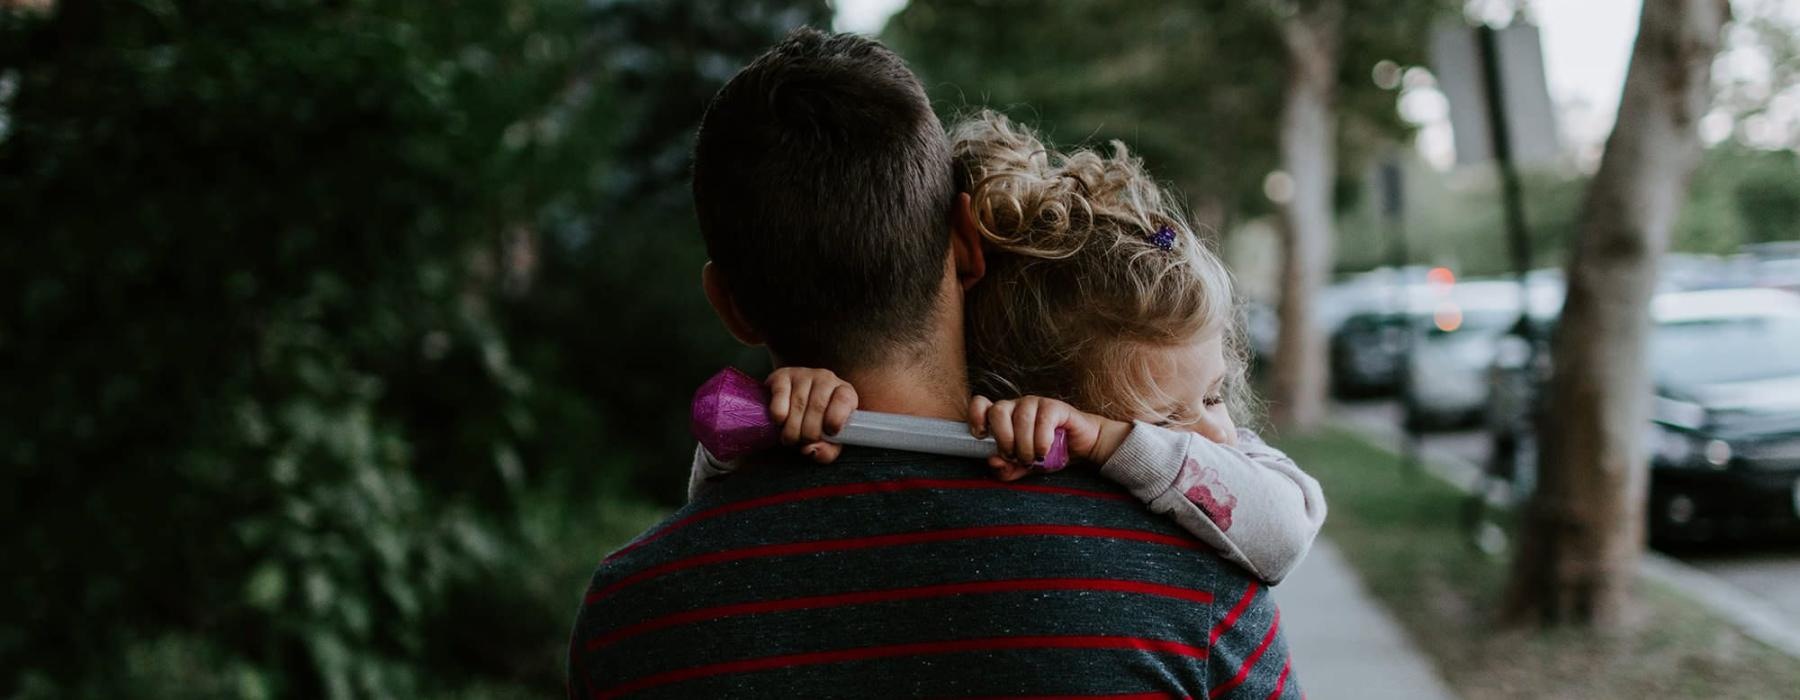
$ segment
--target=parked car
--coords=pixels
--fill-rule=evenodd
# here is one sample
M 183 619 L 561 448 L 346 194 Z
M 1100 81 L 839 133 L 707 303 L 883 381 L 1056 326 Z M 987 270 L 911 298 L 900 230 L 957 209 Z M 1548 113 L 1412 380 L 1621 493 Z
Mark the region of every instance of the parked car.
M 1758 535 L 1800 532 L 1800 295 L 1773 289 L 1729 289 L 1661 294 L 1653 300 L 1649 356 L 1654 391 L 1652 419 L 1645 433 L 1650 460 L 1649 529 L 1653 541 L 1667 545 Z M 1492 475 L 1512 481 L 1518 494 L 1529 493 L 1535 480 L 1536 442 L 1530 413 L 1549 374 L 1548 344 L 1539 347 L 1536 367 L 1525 365 L 1520 347 L 1503 348 L 1493 371 L 1495 389 L 1490 404 L 1490 426 L 1494 442 Z
M 1778 241 L 1748 244 L 1742 246 L 1742 252 L 1758 259 L 1768 260 L 1779 259 L 1793 259 L 1800 258 L 1800 241 Z
M 1762 260 L 1756 268 L 1756 284 L 1760 286 L 1774 288 L 1792 292 L 1800 292 L 1800 257 Z
M 1430 430 L 1463 427 L 1479 423 L 1485 415 L 1490 389 L 1489 372 L 1503 337 L 1520 321 L 1521 297 L 1518 284 L 1512 281 L 1478 281 L 1456 284 L 1454 289 L 1434 302 L 1427 321 L 1417 333 L 1404 360 L 1404 375 L 1400 390 L 1407 429 Z M 1529 284 L 1531 317 L 1538 320 L 1553 317 L 1560 309 L 1563 291 L 1560 280 L 1546 278 Z
M 1656 386 L 1651 445 L 1650 529 L 1653 540 L 1676 542 L 1800 530 L 1800 296 L 1774 289 L 1741 289 L 1665 295 L 1656 299 L 1649 360 Z
M 1359 398 L 1392 395 L 1399 385 L 1406 351 L 1411 338 L 1425 321 L 1415 314 L 1386 311 L 1353 313 L 1330 339 L 1330 360 L 1333 394 L 1342 398 Z
M 1353 276 L 1333 287 L 1345 290 L 1335 297 L 1334 310 L 1341 316 L 1332 328 L 1329 345 L 1333 395 L 1342 398 L 1365 398 L 1395 395 L 1403 377 L 1404 361 L 1412 336 L 1429 324 L 1431 301 L 1440 291 L 1453 284 L 1454 274 L 1447 268 L 1409 266 L 1404 268 L 1382 267 Z

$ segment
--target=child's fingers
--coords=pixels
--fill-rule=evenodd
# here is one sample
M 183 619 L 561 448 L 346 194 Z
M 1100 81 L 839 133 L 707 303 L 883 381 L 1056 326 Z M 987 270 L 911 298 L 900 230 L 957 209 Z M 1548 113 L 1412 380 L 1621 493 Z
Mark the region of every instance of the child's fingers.
M 1013 414 L 1014 446 L 1010 456 L 1016 461 L 1029 462 L 1036 460 L 1036 421 L 1040 405 L 1038 401 L 1027 400 L 1020 402 Z
M 828 464 L 836 460 L 841 455 L 842 445 L 821 441 L 808 444 L 802 448 L 802 454 L 818 464 Z
M 795 379 L 787 404 L 788 410 L 783 426 L 781 437 L 783 444 L 794 445 L 800 442 L 801 431 L 809 401 L 813 383 L 810 378 L 803 376 Z
M 789 411 L 788 402 L 792 387 L 792 382 L 790 376 L 779 371 L 770 376 L 767 382 L 771 395 L 769 408 L 771 416 L 777 424 L 786 422 Z
M 1030 467 L 996 457 L 989 463 L 997 479 L 1006 482 L 1013 482 L 1030 475 L 1032 471 Z
M 858 397 L 853 387 L 847 383 L 839 386 L 832 395 L 824 415 L 823 429 L 826 435 L 836 435 L 844 428 L 858 404 Z
M 825 413 L 830 404 L 833 395 L 841 385 L 821 381 L 813 383 L 800 432 L 800 442 L 819 442 L 823 437 L 823 422 Z
M 968 412 L 971 436 L 978 438 L 983 438 L 987 436 L 987 413 L 993 402 L 985 396 L 976 395 L 971 398 Z
M 1010 458 L 1013 454 L 1015 436 L 1013 418 L 1014 403 L 1010 401 L 1002 401 L 989 407 L 987 414 L 987 428 L 992 432 L 992 437 L 995 442 L 997 454 Z
M 1041 408 L 1034 426 L 1034 446 L 1036 450 L 1033 456 L 1033 460 L 1041 460 L 1047 457 L 1054 441 L 1055 431 L 1067 421 L 1069 410 L 1067 406 L 1062 404 L 1049 404 Z

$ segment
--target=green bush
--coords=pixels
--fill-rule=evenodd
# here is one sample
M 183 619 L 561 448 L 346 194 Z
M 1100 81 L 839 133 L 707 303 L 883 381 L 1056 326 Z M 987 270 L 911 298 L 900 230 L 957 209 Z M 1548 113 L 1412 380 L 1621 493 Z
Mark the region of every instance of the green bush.
M 686 149 L 706 99 L 736 66 L 798 24 L 827 18 L 823 1 L 504 0 L 490 3 L 140 0 L 109 3 L 0 4 L 0 371 L 9 400 L 0 403 L 0 502 L 14 614 L 0 620 L 0 695 L 23 697 L 542 697 L 561 688 L 568 623 L 593 564 L 662 511 L 638 501 L 643 488 L 664 502 L 679 498 L 690 444 L 679 422 L 689 390 L 733 354 L 693 285 L 702 254 L 686 197 Z
M 0 286 L 0 356 L 10 400 L 0 406 L 1 500 L 15 613 L 0 623 L 0 693 L 30 696 L 202 696 L 411 697 L 442 688 L 426 664 L 441 644 L 425 634 L 468 587 L 530 562 L 515 550 L 520 493 L 548 467 L 521 460 L 554 402 L 512 356 L 496 301 L 509 288 L 523 235 L 593 197 L 617 107 L 606 99 L 609 77 L 590 46 L 591 12 L 578 0 L 445 5 L 434 2 L 63 2 L 48 10 L 0 9 Z M 566 609 L 585 577 L 576 577 L 553 594 Z M 538 633 L 560 640 L 566 620 Z

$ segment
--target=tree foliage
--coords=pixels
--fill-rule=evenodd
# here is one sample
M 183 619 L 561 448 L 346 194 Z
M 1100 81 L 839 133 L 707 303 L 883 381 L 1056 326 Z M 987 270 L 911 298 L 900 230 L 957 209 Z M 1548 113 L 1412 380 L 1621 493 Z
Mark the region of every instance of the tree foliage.
M 600 189 L 594 201 L 541 228 L 541 265 L 531 293 L 516 301 L 509 315 L 517 336 L 535 339 L 526 350 L 549 384 L 585 401 L 559 431 L 574 445 L 546 445 L 574 457 L 601 450 L 634 465 L 632 482 L 662 502 L 674 503 L 685 497 L 686 473 L 677 467 L 691 460 L 691 441 L 685 423 L 670 417 L 685 416 L 693 390 L 727 361 L 749 369 L 767 360 L 761 352 L 739 346 L 724 333 L 698 290 L 699 271 L 705 259 L 687 183 L 692 140 L 709 98 L 736 70 L 798 25 L 828 27 L 830 14 L 824 0 L 709 0 L 673 3 L 648 0 L 602 5 L 596 38 L 615 85 L 617 144 L 608 163 L 592 171 Z
M 15 613 L 0 622 L 0 693 L 14 696 L 412 697 L 450 691 L 469 680 L 556 682 L 567 613 L 604 539 L 628 535 L 644 511 L 579 500 L 636 469 L 679 472 L 686 460 L 634 461 L 651 444 L 672 455 L 685 441 L 629 428 L 648 410 L 666 427 L 696 379 L 655 360 L 668 347 L 691 372 L 726 358 L 691 298 L 698 250 L 685 204 L 685 143 L 710 91 L 744 59 L 796 23 L 823 17 L 820 2 L 691 5 L 567 0 L 450 4 L 416 1 L 66 2 L 0 8 L 0 363 L 10 399 L 0 405 L 0 497 Z M 562 556 L 553 582 L 539 556 Z
M 1044 129 L 1050 139 L 1066 144 L 1119 138 L 1144 156 L 1151 170 L 1176 184 L 1201 222 L 1216 227 L 1271 211 L 1262 187 L 1265 176 L 1276 167 L 1276 130 L 1285 76 L 1278 22 L 1295 8 L 1280 2 L 1216 2 L 1145 4 L 1086 1 L 1043 4 L 1009 0 L 976 3 L 915 0 L 891 21 L 883 36 L 912 63 L 948 120 L 967 106 L 991 106 Z M 1396 92 L 1376 87 L 1369 75 L 1376 62 L 1389 59 L 1401 66 L 1423 64 L 1423 32 L 1451 3 L 1435 0 L 1372 0 L 1350 3 L 1338 99 L 1346 116 L 1338 143 L 1350 162 L 1360 162 L 1410 130 L 1395 111 Z M 1352 186 L 1361 168 L 1345 168 Z
M 1800 239 L 1800 159 L 1793 151 L 1755 149 L 1730 139 L 1706 150 L 1673 233 L 1671 252 L 1718 255 L 1736 254 L 1744 244 Z M 1458 187 L 1447 186 L 1445 179 L 1419 174 L 1408 176 L 1408 203 L 1404 224 L 1413 260 L 1451 266 L 1460 276 L 1504 275 L 1513 272 L 1503 235 L 1497 184 L 1490 179 L 1471 182 L 1467 173 Z M 1525 173 L 1523 185 L 1535 267 L 1558 267 L 1564 265 L 1578 229 L 1581 196 L 1591 178 L 1577 173 L 1545 170 Z M 1373 192 L 1364 192 L 1340 220 L 1341 251 L 1337 264 L 1342 271 L 1363 270 L 1387 264 L 1390 230 Z M 1411 163 L 1408 170 L 1429 172 L 1423 163 Z

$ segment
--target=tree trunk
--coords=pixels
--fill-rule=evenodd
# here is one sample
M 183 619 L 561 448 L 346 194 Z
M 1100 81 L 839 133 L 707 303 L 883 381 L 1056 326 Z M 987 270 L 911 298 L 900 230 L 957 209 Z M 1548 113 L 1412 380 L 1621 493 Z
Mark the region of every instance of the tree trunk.
M 1539 490 L 1526 514 L 1505 607 L 1510 621 L 1547 626 L 1565 624 L 1614 629 L 1626 620 L 1645 539 L 1645 502 L 1648 473 L 1644 435 L 1648 422 L 1649 385 L 1646 358 L 1650 300 L 1658 266 L 1702 151 L 1696 124 L 1707 108 L 1711 67 L 1729 11 L 1726 0 L 1646 0 L 1615 125 L 1583 206 L 1579 235 L 1567 275 L 1568 292 L 1553 349 L 1553 372 L 1541 425 Z
M 1279 220 L 1282 242 L 1282 263 L 1279 306 L 1279 341 L 1274 358 L 1272 416 L 1279 425 L 1305 429 L 1316 425 L 1324 416 L 1328 378 L 1327 343 L 1315 317 L 1314 303 L 1329 274 L 1333 256 L 1333 191 L 1336 174 L 1335 150 L 1336 132 L 1335 97 L 1343 16 L 1342 0 L 1321 0 L 1283 20 L 1281 29 L 1288 67 L 1280 125 L 1280 156 L 1283 170 L 1292 179 L 1291 197 L 1280 205 Z

